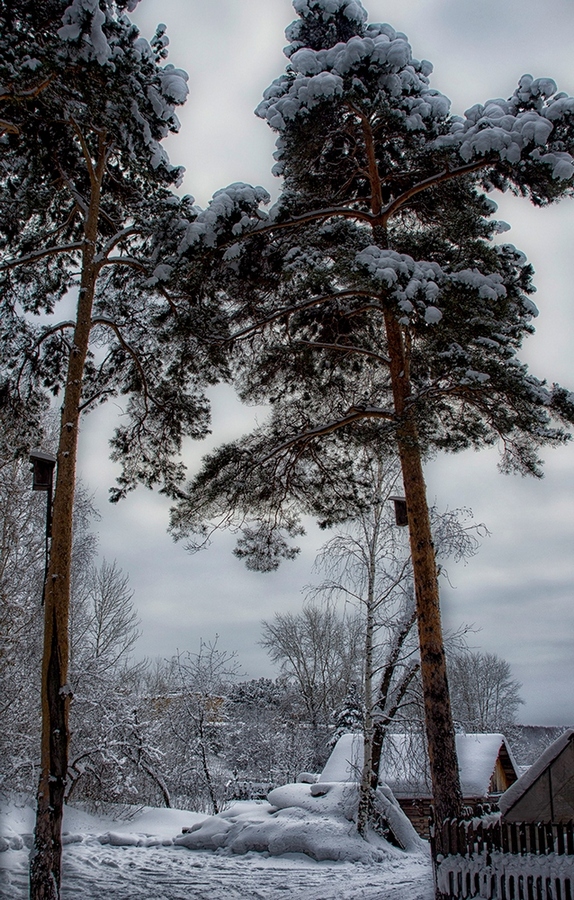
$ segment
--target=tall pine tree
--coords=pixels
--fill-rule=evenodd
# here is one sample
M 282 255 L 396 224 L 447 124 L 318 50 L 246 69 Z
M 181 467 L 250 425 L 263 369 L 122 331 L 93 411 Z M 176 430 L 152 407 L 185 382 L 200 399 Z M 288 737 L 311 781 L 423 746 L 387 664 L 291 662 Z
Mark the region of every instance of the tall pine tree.
M 230 220 L 219 196 L 188 233 L 187 244 L 220 260 L 227 279 L 219 291 L 232 323 L 237 387 L 244 401 L 272 405 L 268 420 L 248 436 L 211 454 L 173 514 L 175 536 L 204 535 L 207 521 L 245 525 L 238 552 L 263 569 L 294 553 L 287 538 L 298 533 L 300 512 L 316 514 L 325 525 L 345 517 L 362 475 L 339 448 L 366 448 L 375 457 L 396 452 L 401 462 L 412 554 L 428 744 L 436 816 L 441 819 L 459 814 L 461 799 L 443 645 L 437 575 L 422 461 L 429 453 L 500 444 L 503 469 L 540 475 L 539 448 L 568 440 L 563 425 L 574 420 L 573 394 L 532 377 L 517 357 L 523 337 L 533 331 L 532 270 L 515 246 L 494 242 L 505 226 L 493 218 L 496 206 L 486 192 L 510 189 L 541 205 L 573 193 L 574 99 L 557 92 L 553 81 L 524 76 L 510 99 L 477 104 L 463 118 L 451 115 L 447 98 L 429 86 L 430 63 L 415 59 L 406 36 L 386 24 L 366 24 L 367 14 L 358 0 L 294 0 L 299 19 L 288 28 L 287 69 L 267 90 L 257 112 L 278 134 L 275 173 L 284 177 L 282 196 L 267 218 L 255 202 L 235 224 L 232 238 L 223 227 Z
M 125 416 L 113 439 L 113 454 L 123 465 L 118 496 L 142 481 L 173 496 L 184 473 L 177 459 L 183 433 L 199 438 L 207 432 L 209 410 L 202 387 L 219 376 L 221 352 L 205 352 L 198 336 L 208 313 L 199 302 L 179 302 L 161 285 L 167 274 L 161 255 L 178 242 L 196 214 L 191 197 L 180 200 L 170 191 L 182 172 L 170 164 L 161 141 L 180 126 L 174 109 L 187 98 L 187 74 L 165 62 L 167 41 L 163 25 L 149 44 L 125 14 L 137 6 L 137 0 L 46 0 L 1 0 L 0 5 L 0 74 L 2 111 L 0 129 L 0 314 L 2 319 L 0 384 L 1 420 L 11 425 L 12 453 L 21 454 L 41 438 L 40 415 L 53 396 L 63 394 L 54 503 L 50 564 L 46 583 L 42 692 L 42 745 L 35 846 L 31 867 L 31 893 L 34 900 L 55 900 L 61 892 L 61 823 L 69 743 L 68 633 L 73 506 L 80 416 L 111 397 L 125 397 Z

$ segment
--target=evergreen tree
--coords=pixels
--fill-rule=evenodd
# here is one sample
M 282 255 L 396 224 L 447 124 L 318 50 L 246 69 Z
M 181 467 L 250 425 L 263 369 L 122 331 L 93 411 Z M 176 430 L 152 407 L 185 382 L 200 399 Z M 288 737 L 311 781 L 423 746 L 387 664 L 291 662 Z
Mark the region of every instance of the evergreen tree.
M 334 713 L 334 729 L 329 741 L 329 746 L 334 747 L 341 736 L 348 733 L 363 733 L 364 725 L 364 704 L 360 689 L 356 683 L 352 683 L 342 704 Z
M 533 331 L 532 270 L 516 247 L 493 240 L 506 227 L 493 218 L 496 207 L 485 191 L 511 189 L 540 206 L 573 193 L 574 99 L 556 91 L 554 81 L 523 76 L 512 97 L 475 105 L 463 118 L 451 115 L 447 98 L 429 86 L 430 63 L 415 59 L 405 35 L 388 25 L 366 24 L 366 12 L 357 0 L 294 0 L 299 19 L 288 28 L 288 70 L 268 88 L 257 112 L 278 134 L 275 173 L 285 177 L 281 199 L 267 218 L 255 202 L 234 227 L 232 238 L 223 226 L 229 219 L 219 199 L 197 221 L 189 241 L 220 259 L 227 281 L 222 289 L 232 325 L 238 391 L 244 401 L 271 404 L 269 420 L 243 439 L 212 453 L 173 515 L 174 535 L 204 534 L 207 520 L 247 525 L 238 552 L 263 569 L 294 553 L 287 537 L 298 534 L 300 512 L 313 513 L 326 525 L 346 516 L 363 475 L 339 449 L 367 448 L 374 458 L 394 451 L 400 458 L 407 507 L 416 600 L 427 733 L 436 816 L 440 819 L 459 814 L 461 802 L 443 645 L 436 566 L 422 464 L 428 453 L 497 444 L 503 447 L 502 469 L 540 475 L 539 447 L 567 440 L 564 424 L 574 421 L 573 396 L 556 385 L 550 390 L 517 359 L 523 337 Z
M 0 147 L 0 315 L 2 319 L 0 387 L 1 421 L 12 425 L 14 453 L 23 453 L 40 437 L 39 416 L 52 396 L 63 393 L 50 563 L 46 586 L 42 688 L 42 756 L 31 886 L 33 899 L 59 897 L 61 874 L 61 822 L 69 743 L 68 631 L 73 500 L 80 415 L 111 397 L 126 396 L 126 417 L 113 438 L 113 457 L 122 461 L 123 469 L 116 498 L 140 481 L 173 495 L 184 472 L 175 458 L 184 433 L 198 438 L 207 432 L 208 406 L 201 387 L 215 378 L 219 360 L 206 356 L 197 337 L 205 311 L 189 301 L 179 305 L 160 283 L 167 274 L 161 256 L 196 216 L 191 198 L 177 199 L 170 190 L 182 173 L 170 163 L 160 141 L 180 126 L 174 110 L 187 97 L 186 73 L 164 62 L 168 40 L 161 25 L 150 44 L 142 38 L 125 13 L 135 8 L 138 0 L 49 0 L 40 4 L 29 0 L 1 1 L 0 6 L 0 73 L 2 112 Z M 76 306 L 73 316 L 58 311 L 62 300 L 68 308 L 73 298 Z

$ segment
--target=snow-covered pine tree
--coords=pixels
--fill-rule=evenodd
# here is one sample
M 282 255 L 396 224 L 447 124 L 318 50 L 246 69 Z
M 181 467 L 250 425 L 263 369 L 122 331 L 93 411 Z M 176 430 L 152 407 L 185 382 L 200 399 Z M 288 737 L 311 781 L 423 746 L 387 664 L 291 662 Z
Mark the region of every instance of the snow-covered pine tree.
M 221 238 L 228 217 L 219 200 L 199 218 L 190 237 L 196 247 L 220 248 L 227 275 L 227 301 L 234 334 L 238 390 L 244 401 L 272 404 L 269 420 L 245 438 L 210 455 L 173 517 L 175 535 L 203 532 L 205 520 L 248 523 L 239 551 L 270 568 L 294 552 L 284 536 L 298 534 L 300 512 L 315 513 L 325 525 L 344 517 L 358 477 L 337 448 L 367 447 L 375 457 L 391 451 L 399 454 L 407 504 L 417 609 L 427 733 L 435 809 L 438 820 L 459 814 L 461 801 L 443 645 L 436 566 L 422 464 L 426 453 L 498 444 L 503 448 L 502 469 L 539 475 L 538 448 L 567 440 L 564 424 L 574 421 L 574 397 L 556 385 L 551 391 L 516 358 L 524 336 L 533 331 L 532 270 L 518 249 L 494 240 L 506 226 L 493 218 L 496 206 L 485 192 L 510 189 L 541 205 L 573 194 L 574 99 L 556 91 L 554 81 L 523 76 L 512 97 L 475 105 L 462 117 L 450 115 L 448 99 L 429 85 L 430 63 L 415 59 L 405 35 L 386 24 L 366 24 L 367 14 L 358 0 L 294 0 L 299 19 L 288 28 L 288 70 L 268 88 L 257 112 L 278 134 L 275 173 L 284 177 L 283 195 L 267 220 L 255 204 L 234 228 L 235 241 Z
M 352 683 L 349 688 L 345 697 L 341 705 L 334 712 L 333 718 L 334 722 L 334 727 L 328 743 L 331 748 L 334 747 L 341 736 L 348 733 L 362 733 L 364 728 L 364 703 L 361 690 L 357 683 Z
M 126 16 L 139 0 L 11 0 L 0 5 L 0 72 L 2 115 L 0 130 L 0 314 L 2 318 L 0 388 L 3 422 L 11 422 L 12 452 L 23 453 L 39 438 L 39 416 L 53 395 L 63 394 L 50 564 L 46 588 L 42 705 L 42 767 L 31 881 L 32 898 L 52 900 L 60 895 L 61 823 L 68 750 L 68 631 L 72 519 L 80 415 L 113 396 L 126 396 L 126 418 L 113 439 L 113 456 L 123 463 L 120 494 L 140 481 L 173 495 L 183 470 L 175 460 L 183 433 L 200 438 L 206 431 L 209 409 L 201 387 L 214 378 L 217 364 L 205 354 L 196 335 L 203 312 L 187 300 L 181 307 L 159 283 L 168 274 L 161 257 L 195 216 L 191 198 L 178 199 L 170 192 L 182 171 L 171 165 L 160 142 L 180 126 L 174 110 L 187 97 L 186 73 L 165 63 L 167 41 L 163 25 L 149 44 Z

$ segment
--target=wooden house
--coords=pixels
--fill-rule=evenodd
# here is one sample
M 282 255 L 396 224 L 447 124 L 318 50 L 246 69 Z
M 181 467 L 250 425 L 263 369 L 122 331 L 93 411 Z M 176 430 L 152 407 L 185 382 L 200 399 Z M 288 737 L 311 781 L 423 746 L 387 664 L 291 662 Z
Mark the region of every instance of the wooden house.
M 574 729 L 568 729 L 544 751 L 537 761 L 501 796 L 499 803 L 502 820 L 510 823 L 515 822 L 566 824 L 574 819 Z
M 422 735 L 387 734 L 379 769 L 379 779 L 387 784 L 419 834 L 427 838 L 432 794 L 429 773 Z M 504 735 L 496 734 L 456 734 L 456 746 L 464 804 L 473 808 L 480 804 L 496 804 L 502 793 L 519 778 L 519 773 Z M 319 781 L 360 781 L 363 752 L 363 739 L 361 734 L 346 734 L 339 739 L 321 774 Z

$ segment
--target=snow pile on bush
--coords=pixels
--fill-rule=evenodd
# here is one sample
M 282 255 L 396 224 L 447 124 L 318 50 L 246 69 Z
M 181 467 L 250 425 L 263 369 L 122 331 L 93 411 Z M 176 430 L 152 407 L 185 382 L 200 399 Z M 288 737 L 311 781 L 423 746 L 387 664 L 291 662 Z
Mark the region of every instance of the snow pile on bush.
M 404 852 L 393 846 L 379 834 L 370 831 L 366 842 L 358 834 L 355 825 L 358 801 L 358 787 L 356 783 L 321 783 L 314 784 L 290 784 L 271 790 L 267 801 L 237 802 L 224 811 L 192 826 L 188 832 L 175 839 L 175 844 L 194 850 L 216 850 L 239 854 L 257 851 L 276 856 L 288 853 L 303 853 L 318 861 L 329 860 L 370 863 L 379 862 L 390 856 L 401 856 Z M 386 818 L 394 833 L 407 852 L 419 852 L 426 846 L 416 833 L 388 789 L 382 788 L 377 792 L 377 809 Z

